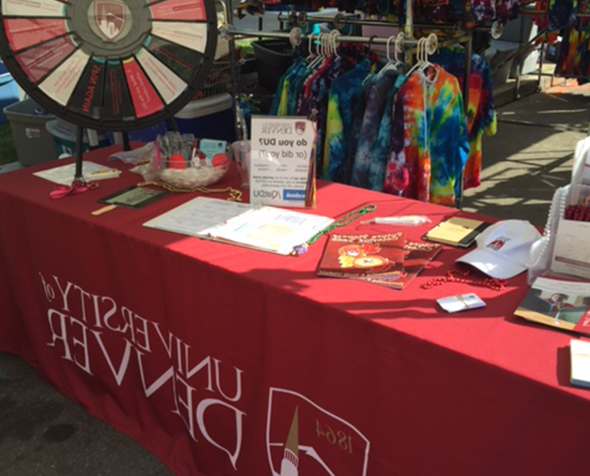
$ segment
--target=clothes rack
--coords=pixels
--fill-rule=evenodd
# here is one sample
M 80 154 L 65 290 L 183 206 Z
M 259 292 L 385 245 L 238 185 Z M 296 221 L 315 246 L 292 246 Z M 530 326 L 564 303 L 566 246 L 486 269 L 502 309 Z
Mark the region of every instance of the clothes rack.
M 407 55 L 411 55 L 411 51 L 418 45 L 418 41 L 414 36 L 414 30 L 427 28 L 457 32 L 458 36 L 446 40 L 439 43 L 435 34 L 436 44 L 430 46 L 431 55 L 440 46 L 449 46 L 453 44 L 463 44 L 465 48 L 465 62 L 462 88 L 465 112 L 467 115 L 469 102 L 469 83 L 473 38 L 473 28 L 462 28 L 461 24 L 433 25 L 413 24 L 412 2 L 408 1 L 406 5 L 406 16 L 403 28 L 403 48 Z M 306 40 L 310 39 L 310 35 L 304 34 L 300 28 L 296 27 L 289 32 L 271 32 L 240 29 L 234 28 L 232 18 L 226 14 L 226 23 L 220 27 L 220 33 L 230 41 L 230 48 L 233 52 L 233 45 L 236 37 L 258 37 L 288 39 L 295 46 Z M 369 19 L 348 19 L 344 14 L 339 14 L 332 18 L 319 16 L 310 17 L 303 12 L 296 15 L 293 7 L 290 15 L 283 15 L 279 14 L 278 19 L 282 25 L 288 23 L 304 26 L 309 22 L 331 22 L 336 29 L 342 29 L 346 24 L 365 25 L 389 25 L 400 28 L 399 24 Z M 391 42 L 391 38 L 381 38 L 362 36 L 339 35 L 334 39 L 338 43 L 353 43 L 386 45 Z M 463 171 L 459 177 L 460 185 L 456 195 L 455 204 L 457 208 L 462 208 L 463 196 Z M 238 123 L 241 118 L 236 106 L 236 137 L 243 138 Z M 484 31 L 499 31 L 497 24 L 490 27 L 474 27 Z M 227 0 L 228 11 L 233 11 L 231 0 Z M 239 92 L 234 88 L 234 100 Z M 236 75 L 235 68 L 232 68 L 232 75 Z M 237 80 L 232 80 L 232 84 L 237 84 Z

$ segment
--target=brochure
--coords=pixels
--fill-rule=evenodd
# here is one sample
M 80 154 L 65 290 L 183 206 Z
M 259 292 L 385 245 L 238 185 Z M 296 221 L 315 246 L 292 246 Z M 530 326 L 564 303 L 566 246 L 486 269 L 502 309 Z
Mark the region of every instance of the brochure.
M 334 220 L 326 217 L 277 208 L 256 206 L 203 197 L 198 197 L 168 212 L 145 223 L 144 226 L 185 234 L 285 255 L 291 254 L 293 248 L 307 241 L 315 234 L 330 225 Z
M 533 283 L 531 288 L 515 312 L 515 315 L 531 321 L 558 328 L 590 335 L 590 282 L 565 280 L 553 278 L 539 277 Z
M 367 281 L 372 283 L 400 290 L 417 275 L 442 249 L 442 245 L 411 242 L 407 242 L 401 232 L 377 235 L 344 235 L 334 234 L 330 236 L 316 271 L 319 276 L 352 278 Z

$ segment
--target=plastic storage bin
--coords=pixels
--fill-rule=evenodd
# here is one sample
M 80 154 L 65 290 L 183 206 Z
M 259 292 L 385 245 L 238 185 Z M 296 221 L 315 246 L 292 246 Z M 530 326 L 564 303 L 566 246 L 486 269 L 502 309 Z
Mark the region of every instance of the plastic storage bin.
M 272 40 L 259 40 L 252 43 L 255 59 L 259 85 L 272 92 L 275 92 L 281 77 L 291 65 L 293 60 L 293 48 L 288 40 L 274 39 Z
M 153 126 L 147 128 L 136 130 L 132 130 L 128 131 L 128 136 L 130 141 L 137 141 L 146 143 L 155 141 L 158 135 L 164 135 L 170 128 L 168 121 L 164 121 L 166 122 L 159 123 Z M 118 139 L 113 132 L 108 132 L 108 136 L 111 144 L 122 143 L 122 139 Z
M 175 115 L 178 128 L 181 133 L 192 133 L 195 137 L 220 140 L 224 140 L 228 142 L 233 142 L 235 135 L 235 130 L 233 112 L 233 100 L 231 95 L 226 93 L 190 102 Z
M 17 84 L 2 62 L 0 62 L 0 124 L 4 124 L 8 122 L 8 118 L 4 112 L 5 108 L 19 101 L 19 97 Z
M 76 137 L 77 127 L 74 125 L 60 119 L 55 119 L 46 123 L 46 128 L 47 130 L 53 138 L 59 156 L 74 155 L 76 152 Z M 110 145 L 110 142 L 106 134 L 98 134 L 98 138 L 99 142 L 98 147 L 104 147 Z M 87 131 L 84 129 L 83 142 L 83 152 L 89 151 L 90 147 Z
M 46 129 L 46 124 L 50 121 L 55 119 L 54 115 L 46 111 L 33 100 L 29 98 L 11 105 L 4 108 L 4 113 L 9 120 L 13 136 L 19 162 L 24 166 L 28 166 L 52 160 L 57 159 L 58 155 L 54 140 L 51 135 Z

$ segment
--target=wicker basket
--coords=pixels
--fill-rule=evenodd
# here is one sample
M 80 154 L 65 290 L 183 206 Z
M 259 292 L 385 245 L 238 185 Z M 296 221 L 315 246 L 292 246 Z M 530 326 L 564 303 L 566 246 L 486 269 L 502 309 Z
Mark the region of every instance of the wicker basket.
M 181 189 L 193 189 L 199 187 L 205 187 L 213 185 L 221 180 L 225 175 L 229 168 L 229 161 L 219 166 L 214 166 L 199 164 L 199 160 L 195 159 L 192 166 L 184 169 L 168 168 L 163 168 L 160 172 L 160 179 L 168 184 Z

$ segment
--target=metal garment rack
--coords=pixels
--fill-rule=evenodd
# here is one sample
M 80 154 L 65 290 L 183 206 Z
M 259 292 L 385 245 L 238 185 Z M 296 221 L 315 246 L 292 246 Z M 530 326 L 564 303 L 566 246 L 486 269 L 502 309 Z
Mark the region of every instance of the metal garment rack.
M 464 110 L 467 117 L 469 104 L 469 81 L 471 66 L 471 57 L 473 49 L 473 33 L 474 29 L 482 31 L 494 30 L 494 27 L 478 27 L 467 29 L 462 28 L 460 24 L 413 24 L 412 1 L 407 1 L 406 21 L 403 27 L 404 35 L 402 45 L 410 58 L 411 50 L 417 46 L 419 40 L 414 38 L 414 29 L 448 30 L 456 32 L 457 36 L 449 39 L 437 45 L 437 47 L 449 46 L 453 44 L 464 44 L 465 52 L 465 60 L 462 91 L 464 103 Z M 298 28 L 294 28 L 289 32 L 271 32 L 235 29 L 233 25 L 233 15 L 226 14 L 226 24 L 220 28 L 221 34 L 227 37 L 230 42 L 231 61 L 234 62 L 235 37 L 258 37 L 288 39 L 294 44 L 318 36 L 305 34 Z M 390 22 L 367 19 L 351 19 L 340 13 L 333 17 L 309 16 L 303 12 L 297 14 L 292 7 L 291 14 L 286 16 L 279 14 L 278 19 L 281 23 L 297 24 L 303 26 L 310 22 L 332 23 L 338 31 L 346 25 L 361 25 L 390 26 L 394 28 L 400 28 L 399 24 Z M 389 45 L 394 37 L 383 38 L 362 36 L 339 35 L 334 39 L 338 43 L 355 43 Z M 456 195 L 456 207 L 462 209 L 464 172 L 462 170 L 459 179 L 460 183 Z M 231 68 L 232 72 L 232 87 L 234 94 L 234 104 L 237 99 L 237 84 L 235 68 Z M 236 137 L 242 138 L 240 123 L 242 119 L 236 106 Z M 233 13 L 232 0 L 227 0 L 227 8 Z
M 537 85 L 537 93 L 542 90 L 541 82 L 543 76 L 551 77 L 551 86 L 553 86 L 554 73 L 544 73 L 543 68 L 547 46 L 547 37 L 550 32 L 548 28 L 543 28 L 532 38 L 525 43 L 521 44 L 519 48 L 504 60 L 498 67 L 498 69 L 527 49 L 532 44 L 542 38 L 539 61 Z M 542 10 L 535 10 L 528 8 L 521 8 L 518 15 L 535 16 L 544 16 L 548 22 L 549 8 Z M 536 126 L 547 127 L 547 126 L 529 121 L 525 121 L 504 119 L 498 119 L 502 122 L 527 126 Z M 577 18 L 590 18 L 590 12 L 583 12 L 579 11 L 582 3 L 578 3 L 576 15 Z M 567 75 L 564 79 L 588 79 L 588 76 L 583 76 Z M 589 121 L 587 131 L 582 131 L 576 128 L 566 128 L 563 130 L 572 130 L 581 132 L 585 132 L 590 135 L 590 119 Z M 519 98 L 519 84 L 517 83 L 515 100 Z M 535 3 L 535 0 L 533 0 L 520 4 L 523 6 Z M 553 126 L 548 126 L 553 128 L 560 129 Z

